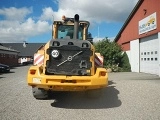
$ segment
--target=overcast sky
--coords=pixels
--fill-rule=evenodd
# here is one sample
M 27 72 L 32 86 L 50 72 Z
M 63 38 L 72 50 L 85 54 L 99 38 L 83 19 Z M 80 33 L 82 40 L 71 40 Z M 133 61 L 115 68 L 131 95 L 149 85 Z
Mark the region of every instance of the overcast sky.
M 91 22 L 90 31 L 94 39 L 108 37 L 112 39 L 116 36 L 125 21 L 132 10 L 136 4 L 138 0 L 115 0 L 117 1 L 109 0 L 0 0 L 0 43 L 9 42 L 21 42 L 25 41 L 30 42 L 46 42 L 51 39 L 51 28 L 53 19 L 56 20 L 61 20 L 61 16 L 64 15 L 68 17 L 72 17 L 76 14 L 80 14 L 80 19 L 87 20 Z

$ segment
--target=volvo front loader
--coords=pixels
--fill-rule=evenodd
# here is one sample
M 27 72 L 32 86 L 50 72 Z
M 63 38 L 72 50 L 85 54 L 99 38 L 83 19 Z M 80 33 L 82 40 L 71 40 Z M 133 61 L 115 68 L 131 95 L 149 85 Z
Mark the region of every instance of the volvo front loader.
M 53 21 L 52 39 L 47 43 L 39 48 L 36 52 L 34 56 L 34 65 L 29 68 L 27 78 L 28 85 L 32 87 L 33 95 L 36 99 L 48 99 L 48 91 L 80 91 L 95 92 L 108 85 L 108 77 L 107 72 L 105 68 L 103 68 L 103 56 L 100 55 L 100 53 L 95 53 L 95 49 L 92 44 L 92 40 L 89 36 L 88 30 L 89 22 L 83 20 L 79 20 L 79 15 L 77 14 L 72 18 L 68 18 L 62 15 L 62 21 Z

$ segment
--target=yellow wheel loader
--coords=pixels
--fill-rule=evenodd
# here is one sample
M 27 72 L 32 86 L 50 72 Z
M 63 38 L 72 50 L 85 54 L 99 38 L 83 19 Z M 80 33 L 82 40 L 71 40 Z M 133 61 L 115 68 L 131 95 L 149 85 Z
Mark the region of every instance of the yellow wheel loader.
M 79 20 L 79 16 L 77 13 L 73 18 L 69 18 L 62 16 L 62 21 L 54 21 L 53 24 L 52 35 L 52 39 L 47 43 L 39 48 L 36 52 L 34 56 L 34 65 L 29 68 L 27 78 L 28 85 L 32 87 L 33 95 L 36 99 L 44 99 L 48 98 L 48 91 L 82 91 L 95 92 L 108 85 L 108 75 L 106 70 L 103 66 L 103 56 L 100 55 L 100 53 L 95 53 L 95 49 L 92 43 L 92 38 L 88 32 L 89 22 L 83 20 Z

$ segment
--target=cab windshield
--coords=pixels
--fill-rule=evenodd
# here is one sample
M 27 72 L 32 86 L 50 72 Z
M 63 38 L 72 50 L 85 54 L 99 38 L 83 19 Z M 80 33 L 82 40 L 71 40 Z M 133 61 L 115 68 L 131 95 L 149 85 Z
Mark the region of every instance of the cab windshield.
M 72 25 L 60 25 L 58 28 L 58 37 L 59 39 L 63 39 L 68 38 L 69 39 L 73 39 L 74 30 L 74 26 Z M 78 38 L 78 39 L 82 40 L 82 34 L 83 30 L 82 27 L 79 27 Z

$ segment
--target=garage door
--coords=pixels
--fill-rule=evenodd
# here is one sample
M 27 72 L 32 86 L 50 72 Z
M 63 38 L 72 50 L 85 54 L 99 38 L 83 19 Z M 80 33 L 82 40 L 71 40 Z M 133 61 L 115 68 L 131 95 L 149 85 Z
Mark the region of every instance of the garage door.
M 159 61 L 158 63 L 159 57 L 158 59 L 159 53 L 159 47 L 158 34 L 157 34 L 144 38 L 140 39 L 140 72 L 155 74 L 159 75 Z

